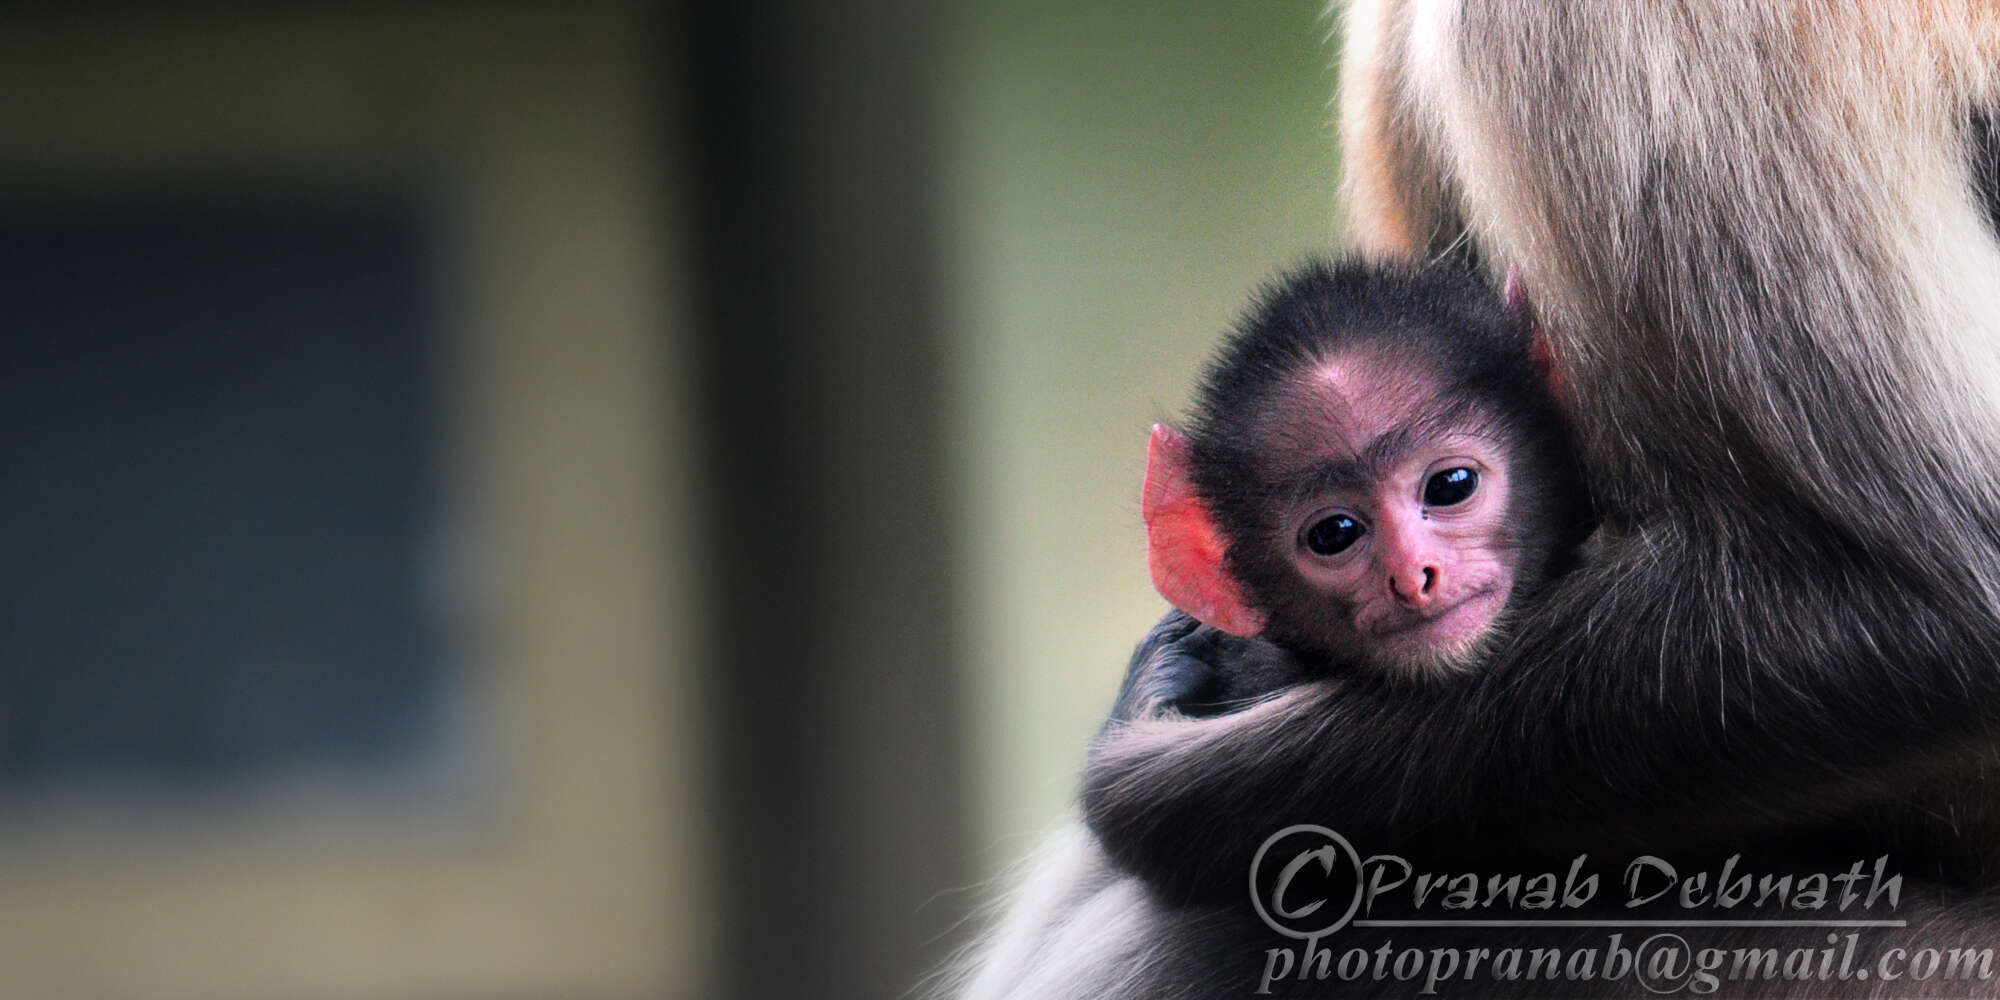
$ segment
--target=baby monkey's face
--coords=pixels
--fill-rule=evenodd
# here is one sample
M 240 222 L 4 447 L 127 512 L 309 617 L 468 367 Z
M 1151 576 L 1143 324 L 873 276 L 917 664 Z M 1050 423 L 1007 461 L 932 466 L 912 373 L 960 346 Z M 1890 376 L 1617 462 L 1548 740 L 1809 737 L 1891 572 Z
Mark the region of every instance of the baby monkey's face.
M 1547 400 L 1529 355 L 1510 355 L 1511 340 L 1403 325 L 1304 350 L 1235 350 L 1206 387 L 1191 437 L 1162 424 L 1151 435 L 1142 510 L 1147 529 L 1149 570 L 1159 591 L 1185 613 L 1226 633 L 1267 637 L 1290 650 L 1385 675 L 1423 681 L 1482 666 L 1501 648 L 1503 632 L 1568 560 L 1568 550 L 1589 527 L 1588 503 L 1560 415 Z M 1306 314 L 1265 331 L 1280 338 L 1324 317 Z
M 1303 584 L 1322 593 L 1348 620 L 1323 623 L 1353 631 L 1347 654 L 1378 665 L 1425 670 L 1462 666 L 1480 655 L 1511 595 L 1520 552 L 1505 532 L 1509 483 L 1507 455 L 1495 441 L 1466 433 L 1448 433 L 1432 441 L 1415 441 L 1374 476 L 1312 496 L 1292 519 L 1291 560 Z
M 1274 628 L 1354 662 L 1411 676 L 1470 667 L 1487 653 L 1509 605 L 1522 562 L 1523 534 L 1514 503 L 1516 463 L 1508 427 L 1476 403 L 1448 398 L 1421 372 L 1386 370 L 1380 364 L 1331 363 L 1315 374 L 1318 402 L 1271 453 L 1282 457 L 1273 471 L 1279 515 L 1271 521 L 1273 553 L 1291 566 L 1301 592 L 1273 607 Z

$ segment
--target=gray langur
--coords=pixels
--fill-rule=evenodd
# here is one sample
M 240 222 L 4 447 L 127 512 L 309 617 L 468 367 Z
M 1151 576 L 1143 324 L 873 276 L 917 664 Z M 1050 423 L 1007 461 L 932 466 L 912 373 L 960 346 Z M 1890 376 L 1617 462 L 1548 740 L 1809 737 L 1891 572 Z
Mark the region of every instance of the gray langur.
M 1559 392 L 1602 520 L 1584 564 L 1554 581 L 1483 667 L 1424 690 L 1383 692 L 1338 676 L 1289 686 L 1244 712 L 1187 719 L 1164 697 L 1136 697 L 1151 681 L 1286 656 L 1278 647 L 1170 620 L 1149 636 L 1085 774 L 1085 830 L 1061 835 L 956 987 L 964 997 L 1212 997 L 1250 994 L 1270 938 L 1240 895 L 1251 852 L 1277 823 L 1323 821 L 1382 849 L 1504 866 L 1579 851 L 1895 851 L 1930 879 L 1903 904 L 1909 927 L 1871 932 L 1871 948 L 1995 945 L 1995 722 L 2000 720 L 2000 173 L 1992 116 L 2000 109 L 2000 6 L 1972 0 L 1584 2 L 1558 0 L 1357 0 L 1344 9 L 1342 109 L 1349 233 L 1363 255 L 1393 261 L 1464 252 L 1489 270 L 1518 272 L 1564 375 Z M 1926 987 L 1862 981 L 1731 983 L 1723 995 L 1995 995 L 1993 980 Z M 1407 982 L 1287 982 L 1285 995 L 1405 995 Z M 1774 936 L 1720 931 L 1710 939 L 1783 946 Z M 1549 942 L 1554 931 L 1508 930 L 1494 940 Z M 1581 992 L 1644 992 L 1630 982 Z

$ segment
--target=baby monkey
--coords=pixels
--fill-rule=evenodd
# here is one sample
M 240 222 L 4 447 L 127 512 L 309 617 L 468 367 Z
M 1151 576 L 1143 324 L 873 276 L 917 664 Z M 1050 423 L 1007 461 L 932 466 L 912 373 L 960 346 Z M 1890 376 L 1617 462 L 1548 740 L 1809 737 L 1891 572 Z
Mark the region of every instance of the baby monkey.
M 1152 428 L 1142 505 L 1151 575 L 1158 592 L 1192 618 L 1229 634 L 1264 637 L 1323 666 L 1348 666 L 1403 679 L 1433 679 L 1481 665 L 1514 613 L 1569 560 L 1592 523 L 1589 504 L 1531 325 L 1472 273 L 1439 264 L 1414 270 L 1317 261 L 1268 286 L 1205 371 L 1185 433 L 1163 424 Z

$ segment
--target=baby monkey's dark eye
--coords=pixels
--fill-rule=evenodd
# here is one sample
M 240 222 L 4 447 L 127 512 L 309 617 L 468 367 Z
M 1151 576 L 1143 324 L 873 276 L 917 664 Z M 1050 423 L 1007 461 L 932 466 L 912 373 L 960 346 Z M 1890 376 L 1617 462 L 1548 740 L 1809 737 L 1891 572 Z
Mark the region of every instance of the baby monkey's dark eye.
M 1321 556 L 1332 556 L 1346 550 L 1366 533 L 1366 528 L 1353 518 L 1345 514 L 1332 514 L 1313 523 L 1306 529 L 1303 536 L 1305 544 L 1310 551 Z
M 1478 482 L 1478 472 L 1466 467 L 1454 467 L 1434 474 L 1426 481 L 1423 494 L 1423 502 L 1428 506 L 1441 507 L 1455 505 L 1464 501 L 1475 492 Z

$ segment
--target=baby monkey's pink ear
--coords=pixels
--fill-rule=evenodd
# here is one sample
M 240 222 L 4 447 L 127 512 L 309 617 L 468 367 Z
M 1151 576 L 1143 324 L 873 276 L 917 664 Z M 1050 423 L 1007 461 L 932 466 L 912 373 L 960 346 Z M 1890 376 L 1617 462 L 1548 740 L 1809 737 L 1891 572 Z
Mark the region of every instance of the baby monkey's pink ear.
M 1529 315 L 1531 311 L 1523 281 L 1516 266 L 1510 264 L 1504 274 L 1502 295 L 1505 306 L 1511 311 L 1524 315 Z
M 1254 636 L 1264 631 L 1265 614 L 1251 606 L 1238 581 L 1226 570 L 1224 536 L 1192 487 L 1189 441 L 1169 426 L 1157 423 L 1151 430 L 1141 510 L 1147 533 L 1148 565 L 1153 585 L 1169 602 L 1198 621 L 1235 635 Z
M 1559 398 L 1563 388 L 1562 377 L 1546 333 L 1537 318 L 1517 268 L 1511 265 L 1506 270 L 1502 294 L 1507 309 L 1528 323 L 1531 331 L 1529 350 L 1530 360 L 1541 375 L 1550 393 Z

